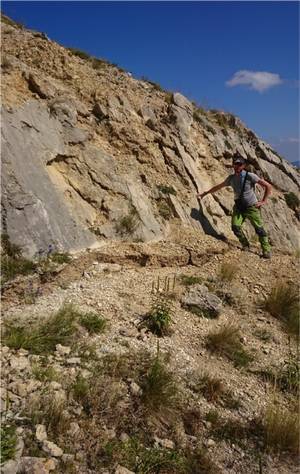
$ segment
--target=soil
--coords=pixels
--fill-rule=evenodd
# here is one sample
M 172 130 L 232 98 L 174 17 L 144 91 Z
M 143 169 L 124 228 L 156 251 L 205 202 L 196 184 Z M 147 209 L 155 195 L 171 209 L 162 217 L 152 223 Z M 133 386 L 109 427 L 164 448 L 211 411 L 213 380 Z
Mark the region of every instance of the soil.
M 74 255 L 71 263 L 61 267 L 50 275 L 44 276 L 44 283 L 40 282 L 41 275 L 33 275 L 34 285 L 41 285 L 43 289 L 42 295 L 31 305 L 22 303 L 22 296 L 28 285 L 28 278 L 19 278 L 2 286 L 2 317 L 4 322 L 12 318 L 26 318 L 49 314 L 59 309 L 64 302 L 72 302 L 83 311 L 95 311 L 109 323 L 106 332 L 93 338 L 102 353 L 126 353 L 126 344 L 136 350 L 143 348 L 155 353 L 157 348 L 157 337 L 150 332 L 141 330 L 141 323 L 151 307 L 157 291 L 162 291 L 167 285 L 173 296 L 172 304 L 174 318 L 169 337 L 160 338 L 160 351 L 171 354 L 170 366 L 187 386 L 197 373 L 207 372 L 220 378 L 225 385 L 242 404 L 234 413 L 234 417 L 249 422 L 264 412 L 274 392 L 274 386 L 252 373 L 270 368 L 276 371 L 283 367 L 290 351 L 296 353 L 297 349 L 294 343 L 290 344 L 282 323 L 263 310 L 260 303 L 279 279 L 293 283 L 298 281 L 299 267 L 297 258 L 274 249 L 270 260 L 262 260 L 259 246 L 252 243 L 250 252 L 242 252 L 236 242 L 222 242 L 200 232 L 184 229 L 174 223 L 169 238 L 156 243 L 114 242 L 107 243 L 97 250 L 87 251 Z M 198 316 L 182 308 L 180 298 L 187 291 L 179 275 L 197 276 L 210 285 L 210 291 L 219 294 L 223 302 L 223 311 L 217 319 L 209 319 Z M 229 323 L 240 331 L 240 339 L 246 351 L 252 354 L 254 358 L 250 365 L 251 372 L 236 368 L 232 362 L 225 357 L 209 351 L 205 343 L 205 335 Z M 258 464 L 249 462 L 249 455 L 233 445 L 214 443 L 209 449 L 218 462 L 221 472 L 254 474 L 258 472 Z M 298 464 L 287 456 L 280 458 L 267 454 L 264 458 L 264 474 L 288 474 L 298 472 Z M 226 261 L 228 265 L 237 264 L 237 273 L 232 282 L 222 282 L 219 275 L 221 266 Z M 195 404 L 203 413 L 216 408 L 203 397 L 191 395 L 191 404 Z M 288 407 L 293 399 L 289 393 L 276 391 L 276 396 L 282 406 Z M 224 418 L 232 416 L 231 410 L 219 407 L 219 411 Z

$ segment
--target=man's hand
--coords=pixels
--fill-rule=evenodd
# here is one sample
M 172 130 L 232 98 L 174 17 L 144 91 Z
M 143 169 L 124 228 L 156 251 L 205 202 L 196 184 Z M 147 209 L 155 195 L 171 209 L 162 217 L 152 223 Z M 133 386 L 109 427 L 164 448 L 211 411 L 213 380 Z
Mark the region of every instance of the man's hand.
M 265 203 L 265 201 L 260 201 L 256 203 L 253 205 L 257 208 L 258 208 L 262 207 Z
M 196 194 L 196 198 L 197 197 L 201 199 L 207 195 L 207 193 L 205 192 L 201 194 Z

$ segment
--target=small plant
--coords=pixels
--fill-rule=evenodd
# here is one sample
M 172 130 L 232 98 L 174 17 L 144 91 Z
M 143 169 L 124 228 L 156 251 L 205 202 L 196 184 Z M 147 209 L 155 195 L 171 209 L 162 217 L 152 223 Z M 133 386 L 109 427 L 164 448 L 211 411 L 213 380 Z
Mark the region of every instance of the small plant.
M 133 206 L 132 206 L 130 210 L 128 215 L 120 219 L 118 223 L 115 224 L 115 228 L 117 233 L 118 233 L 122 236 L 126 235 L 130 235 L 134 234 L 139 226 L 138 213 L 137 209 Z
M 232 149 L 232 147 L 228 140 L 226 139 L 224 142 L 225 146 L 229 149 Z
M 79 50 L 68 47 L 67 50 L 69 50 L 73 55 L 78 57 L 84 60 L 88 60 L 90 57 L 91 56 L 87 53 L 81 50 Z
M 37 298 L 41 296 L 43 291 L 43 287 L 37 286 L 35 289 L 34 285 L 34 281 L 33 280 L 29 280 L 28 285 L 20 299 L 21 303 L 28 304 L 33 304 L 36 302 Z
M 106 60 L 94 57 L 91 59 L 92 63 L 92 68 L 96 70 L 97 70 L 106 66 L 109 63 Z
M 206 372 L 200 375 L 195 388 L 196 391 L 201 393 L 207 400 L 207 401 L 212 403 L 217 402 L 221 399 L 222 394 L 224 393 L 224 389 L 222 381 L 217 377 L 211 376 Z
M 89 231 L 95 235 L 99 236 L 100 235 L 100 231 L 99 230 L 94 228 L 95 227 L 91 227 L 90 226 Z
M 80 324 L 87 329 L 90 334 L 100 333 L 103 332 L 106 326 L 106 321 L 102 319 L 99 318 L 98 315 L 91 313 L 87 313 L 79 319 Z
M 165 185 L 158 185 L 157 187 L 159 191 L 160 191 L 165 194 L 171 194 L 177 196 L 177 193 L 173 187 Z
M 193 115 L 193 119 L 198 123 L 200 124 L 204 124 L 204 120 L 195 112 Z
M 220 268 L 219 273 L 219 277 L 221 281 L 228 282 L 232 282 L 236 276 L 238 271 L 239 266 L 239 262 L 235 261 L 223 261 Z
M 208 125 L 207 124 L 206 128 L 212 135 L 216 135 L 217 132 L 215 130 L 212 126 Z
M 32 373 L 36 380 L 40 381 L 40 382 L 44 383 L 48 381 L 59 381 L 59 376 L 50 363 L 47 357 L 41 357 L 38 362 L 33 362 L 32 365 Z
M 36 268 L 36 264 L 33 262 L 22 257 L 23 252 L 22 247 L 16 244 L 12 244 L 10 241 L 10 238 L 8 234 L 1 234 L 1 245 L 2 249 L 1 260 L 1 272 L 2 284 L 10 280 L 18 275 L 27 275 L 33 272 Z
M 71 255 L 67 252 L 61 252 L 55 251 L 50 243 L 47 250 L 42 248 L 32 257 L 37 263 L 41 281 L 46 282 L 51 275 L 55 269 L 55 264 L 59 264 L 68 263 L 71 261 Z
M 181 282 L 185 285 L 184 286 L 188 287 L 195 284 L 202 284 L 202 280 L 201 278 L 196 276 L 192 276 L 181 274 L 180 277 Z
M 162 219 L 168 220 L 173 217 L 173 212 L 169 205 L 165 202 L 163 200 L 159 200 L 157 203 L 159 214 L 164 218 Z
M 61 264 L 66 263 L 70 263 L 72 259 L 71 255 L 67 252 L 60 252 L 56 251 L 52 253 L 50 258 L 54 263 Z
M 291 192 L 284 194 L 285 200 L 289 208 L 290 207 L 293 211 L 297 211 L 299 208 L 300 202 L 298 197 L 295 193 Z
M 14 459 L 17 449 L 16 450 L 17 440 L 16 431 L 17 427 L 15 423 L 2 422 L 1 427 L 1 464 L 11 459 Z
M 206 337 L 206 343 L 207 347 L 214 351 L 216 351 L 227 356 L 231 361 L 232 359 L 237 367 L 243 366 L 247 366 L 253 359 L 244 349 L 242 345 L 239 340 L 239 333 L 238 329 L 233 326 L 229 324 L 224 326 L 219 330 L 214 332 L 210 332 Z
M 226 138 L 227 136 L 228 138 L 229 134 L 226 128 L 223 128 L 221 131 Z
M 173 375 L 165 370 L 161 362 L 159 347 L 159 342 L 157 345 L 157 353 L 155 358 L 142 380 L 142 399 L 147 411 L 150 415 L 155 415 L 167 419 L 173 415 L 180 402 L 179 394 Z
M 161 337 L 167 335 L 169 326 L 173 321 L 172 317 L 173 311 L 168 303 L 160 298 L 158 298 L 156 302 L 153 304 L 149 314 L 147 318 L 147 322 L 151 331 L 155 334 Z
M 216 117 L 217 122 L 220 126 L 224 126 L 223 127 L 227 125 L 227 121 L 225 115 L 219 113 Z
M 46 34 L 42 32 L 43 33 L 35 33 L 32 35 L 36 38 L 40 38 L 44 40 L 47 40 L 48 42 L 48 38 Z
M 161 92 L 163 92 L 163 90 L 160 85 L 156 82 L 150 81 L 147 77 L 143 76 L 142 77 L 142 81 L 146 82 L 152 85 L 154 90 Z
M 3 251 L 7 256 L 12 257 L 21 257 L 23 251 L 21 246 L 10 242 L 10 238 L 8 234 L 2 234 L 1 237 L 1 246 Z
M 210 206 L 206 206 L 206 210 L 209 215 L 213 216 L 214 215 L 212 210 Z

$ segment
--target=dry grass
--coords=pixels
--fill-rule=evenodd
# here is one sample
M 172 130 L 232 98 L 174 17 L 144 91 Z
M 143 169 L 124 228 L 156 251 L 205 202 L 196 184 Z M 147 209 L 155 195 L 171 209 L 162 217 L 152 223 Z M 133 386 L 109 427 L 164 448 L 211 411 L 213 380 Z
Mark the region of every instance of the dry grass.
M 283 281 L 282 279 L 279 279 L 271 290 L 270 294 L 262 304 L 265 310 L 275 317 L 283 321 L 289 333 L 299 339 L 299 288 L 297 284 Z
M 299 456 L 299 407 L 296 402 L 293 407 L 289 409 L 282 407 L 276 400 L 272 400 L 267 409 L 264 415 L 263 421 L 264 429 L 264 441 L 265 449 L 272 451 L 277 454 L 284 452 L 287 452 L 295 456 Z
M 235 260 L 231 260 L 233 261 L 223 261 L 220 267 L 218 276 L 221 281 L 228 282 L 232 282 L 236 277 L 240 266 L 240 262 Z
M 216 351 L 225 355 L 230 359 L 233 360 L 236 366 L 247 366 L 252 359 L 252 358 L 244 349 L 239 339 L 240 337 L 238 329 L 230 324 L 224 326 L 220 329 L 216 331 L 211 331 L 206 337 L 206 344 L 211 350 Z

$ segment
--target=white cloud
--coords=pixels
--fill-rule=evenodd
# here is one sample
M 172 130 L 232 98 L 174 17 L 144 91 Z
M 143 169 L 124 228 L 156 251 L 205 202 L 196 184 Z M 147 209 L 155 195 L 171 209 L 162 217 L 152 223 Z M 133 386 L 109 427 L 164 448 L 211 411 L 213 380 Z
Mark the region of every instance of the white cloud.
M 284 142 L 295 143 L 299 143 L 300 139 L 299 141 L 299 138 L 295 137 L 290 137 L 286 138 L 281 138 L 280 137 L 279 142 L 284 143 Z
M 278 85 L 284 82 L 278 74 L 274 74 L 267 72 L 260 71 L 256 71 L 240 70 L 234 74 L 234 75 L 230 80 L 225 83 L 228 86 L 233 86 L 250 84 L 252 89 L 254 89 L 260 92 L 264 92 L 273 86 Z

